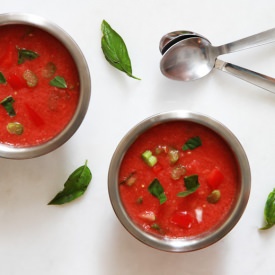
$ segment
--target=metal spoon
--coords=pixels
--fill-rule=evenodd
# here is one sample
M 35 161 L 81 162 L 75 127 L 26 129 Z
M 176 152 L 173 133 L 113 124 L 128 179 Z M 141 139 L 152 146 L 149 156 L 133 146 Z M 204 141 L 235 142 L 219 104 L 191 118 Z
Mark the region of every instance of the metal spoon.
M 160 66 L 162 73 L 166 76 L 172 79 L 186 81 L 194 80 L 202 77 L 206 75 L 214 68 L 219 69 L 223 71 L 234 75 L 246 81 L 272 92 L 275 92 L 275 79 L 235 65 L 219 60 L 217 60 L 217 56 L 227 53 L 252 47 L 261 45 L 275 41 L 275 29 L 272 29 L 259 34 L 217 47 L 212 46 L 210 41 L 196 33 L 185 31 L 172 32 L 164 36 L 163 37 L 160 42 L 160 50 L 163 55 Z
M 216 47 L 211 45 L 210 41 L 205 37 L 197 33 L 185 30 L 176 31 L 168 33 L 161 38 L 159 45 L 160 50 L 163 55 L 166 50 L 176 43 L 184 39 L 194 37 L 199 37 L 203 38 L 208 41 L 210 45 L 209 47 L 214 48 L 211 50 L 218 52 L 218 55 L 224 54 L 241 50 L 273 42 L 275 42 L 275 28 L 269 30 L 240 39 L 233 42 L 229 43 Z

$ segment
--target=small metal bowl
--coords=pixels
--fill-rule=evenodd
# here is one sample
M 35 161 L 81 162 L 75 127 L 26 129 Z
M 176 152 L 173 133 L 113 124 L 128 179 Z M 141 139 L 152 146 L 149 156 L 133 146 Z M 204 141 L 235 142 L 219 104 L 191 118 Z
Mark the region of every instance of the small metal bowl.
M 35 15 L 22 13 L 9 13 L 5 14 L 0 14 L 0 26 L 21 24 L 19 25 L 29 25 L 47 32 L 57 39 L 67 48 L 74 60 L 79 74 L 80 82 L 80 95 L 78 105 L 74 115 L 71 120 L 61 133 L 45 143 L 35 146 L 24 147 L 12 146 L 0 143 L 0 157 L 14 159 L 25 159 L 37 157 L 48 153 L 56 149 L 62 145 L 74 134 L 81 124 L 87 111 L 89 103 L 91 91 L 91 83 L 89 70 L 84 56 L 80 49 L 73 39 L 61 28 L 53 23 L 41 17 Z
M 184 111 L 170 111 L 172 112 L 161 113 L 148 118 L 139 123 L 126 134 L 117 147 L 114 153 L 110 163 L 108 178 L 108 188 L 110 200 L 115 213 L 122 224 L 136 239 L 149 246 L 160 250 L 172 252 L 186 252 L 204 248 L 216 242 L 222 238 L 236 225 L 243 213 L 247 204 L 250 192 L 251 178 L 249 163 L 244 150 L 235 136 L 223 125 L 217 121 L 201 114 Z M 200 235 L 190 238 L 169 238 L 151 234 L 144 231 L 130 219 L 124 207 L 120 197 L 119 186 L 119 172 L 121 163 L 125 154 L 129 148 L 138 137 L 153 126 L 172 121 L 191 121 L 207 127 L 223 138 L 235 156 L 239 171 L 239 179 L 237 193 L 232 206 L 225 220 L 216 228 Z

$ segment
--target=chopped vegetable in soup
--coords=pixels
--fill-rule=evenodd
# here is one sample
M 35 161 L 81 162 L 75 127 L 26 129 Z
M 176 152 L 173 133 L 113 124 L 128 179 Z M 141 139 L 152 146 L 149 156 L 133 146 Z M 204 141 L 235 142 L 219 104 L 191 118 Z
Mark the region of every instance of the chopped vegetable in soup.
M 197 123 L 182 121 L 177 121 L 160 124 L 146 131 L 130 146 L 122 161 L 119 174 L 119 185 L 121 199 L 130 218 L 140 227 L 149 232 L 174 238 L 194 236 L 205 232 L 214 227 L 224 219 L 230 210 L 236 192 L 238 181 L 238 168 L 233 153 L 223 139 L 213 131 Z
M 60 133 L 66 126 L 74 115 L 78 103 L 80 87 L 79 78 L 76 66 L 73 59 L 67 49 L 58 40 L 48 33 L 40 29 L 26 25 L 8 25 L 0 27 L 0 103 L 0 142 L 6 144 L 23 147 L 41 144 L 51 139 Z

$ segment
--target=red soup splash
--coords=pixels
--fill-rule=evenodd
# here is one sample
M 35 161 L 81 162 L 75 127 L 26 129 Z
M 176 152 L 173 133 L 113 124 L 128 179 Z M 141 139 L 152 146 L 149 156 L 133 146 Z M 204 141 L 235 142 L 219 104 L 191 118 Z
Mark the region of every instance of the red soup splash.
M 23 25 L 8 25 L 0 27 L 0 103 L 0 142 L 3 143 L 21 147 L 41 144 L 53 138 L 63 130 L 71 119 L 76 109 L 78 103 L 80 87 L 79 80 L 79 76 L 74 62 L 68 50 L 58 40 L 48 33 L 42 30 L 31 26 Z
M 233 202 L 237 187 L 238 175 L 238 168 L 233 153 L 223 139 L 211 130 L 199 124 L 192 122 L 176 121 L 178 122 L 168 122 L 154 127 L 141 135 L 132 145 L 126 153 L 122 161 L 119 176 L 119 184 L 121 199 L 128 214 L 135 223 L 146 231 L 170 237 L 188 237 L 197 235 L 207 231 L 216 226 L 227 214 Z

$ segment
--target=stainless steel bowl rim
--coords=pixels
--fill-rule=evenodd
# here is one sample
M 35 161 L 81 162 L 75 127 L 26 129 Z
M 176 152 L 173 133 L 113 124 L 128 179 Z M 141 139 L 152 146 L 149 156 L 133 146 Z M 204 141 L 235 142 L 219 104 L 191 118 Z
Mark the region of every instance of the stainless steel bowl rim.
M 91 90 L 90 72 L 85 58 L 79 47 L 69 34 L 67 34 L 64 30 L 54 23 L 42 17 L 27 13 L 6 13 L 4 14 L 0 14 L 0 27 L 5 25 L 20 24 L 33 26 L 49 33 L 60 41 L 68 50 L 73 58 L 79 72 L 80 84 L 80 96 L 78 105 L 75 114 L 63 131 L 52 139 L 40 145 L 25 147 L 10 146 L 5 144 L 0 143 L 0 157 L 14 159 L 25 159 L 37 157 L 48 153 L 56 149 L 65 143 L 74 134 L 81 124 L 86 114 L 89 105 Z
M 122 139 L 118 145 L 112 157 L 109 168 L 108 177 L 108 190 L 111 203 L 115 213 L 122 224 L 136 239 L 151 247 L 161 250 L 171 252 L 186 252 L 204 248 L 216 242 L 225 236 L 237 223 L 241 217 L 246 207 L 249 197 L 251 185 L 251 176 L 249 163 L 245 152 L 241 144 L 232 132 L 226 127 L 215 119 L 205 115 L 188 111 L 180 110 L 158 113 L 142 121 L 132 128 Z M 234 153 L 239 166 L 240 174 L 240 182 L 241 180 L 239 195 L 236 200 L 236 204 L 226 221 L 211 234 L 203 234 L 198 237 L 190 238 L 163 238 L 157 235 L 153 235 L 145 232 L 130 219 L 122 204 L 119 193 L 119 189 L 118 176 L 120 165 L 126 152 L 134 141 L 144 132 L 155 125 L 171 121 L 176 121 L 178 120 L 191 121 L 205 126 L 211 129 L 223 138 Z

